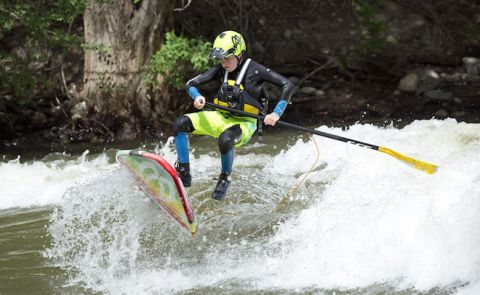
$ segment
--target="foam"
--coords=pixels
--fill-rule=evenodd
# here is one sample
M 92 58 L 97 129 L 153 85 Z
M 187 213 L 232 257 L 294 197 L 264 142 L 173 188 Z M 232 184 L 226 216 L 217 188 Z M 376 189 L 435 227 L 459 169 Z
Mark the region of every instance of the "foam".
M 29 207 L 59 204 L 66 190 L 77 183 L 96 177 L 103 170 L 112 169 L 112 164 L 109 164 L 105 155 L 100 155 L 90 160 L 86 157 L 89 151 L 85 151 L 82 156 L 75 159 L 67 159 L 71 157 L 59 155 L 60 159 L 49 161 L 37 161 L 22 163 L 21 158 L 4 163 L 0 163 L 0 197 L 1 195 L 0 209 Z
M 76 270 L 72 283 L 84 285 L 98 292 L 140 294 L 168 294 L 189 290 L 234 290 L 268 291 L 283 290 L 299 292 L 303 290 L 365 290 L 379 286 L 389 289 L 428 291 L 434 288 L 461 295 L 480 294 L 480 158 L 480 124 L 459 123 L 454 120 L 427 120 L 415 122 L 400 130 L 390 126 L 386 128 L 357 124 L 344 131 L 337 128 L 320 127 L 319 130 L 391 148 L 401 153 L 441 166 L 436 174 L 430 175 L 417 170 L 386 154 L 328 139 L 318 138 L 321 165 L 311 173 L 307 183 L 309 189 L 300 192 L 308 195 L 308 207 L 275 226 L 275 234 L 252 237 L 227 230 L 234 217 L 223 216 L 215 223 L 200 228 L 197 241 L 180 237 L 170 223 L 160 218 L 157 209 L 139 201 L 141 193 L 131 188 L 124 173 L 98 177 L 85 188 L 81 186 L 65 195 L 68 199 L 53 218 L 50 232 L 56 242 L 48 252 L 51 258 L 60 260 L 59 266 L 66 269 L 73 266 Z M 286 147 L 274 155 L 238 154 L 235 161 L 236 171 L 262 170 L 272 195 L 279 194 L 285 183 L 295 183 L 298 176 L 308 170 L 316 156 L 316 147 L 299 139 L 292 147 Z M 200 150 L 198 156 L 192 158 L 192 166 L 201 185 L 206 185 L 207 175 L 219 169 L 218 153 Z M 76 218 L 83 220 L 101 220 L 98 229 L 84 229 L 76 227 Z M 167 145 L 158 150 L 171 162 L 175 160 L 174 150 Z M 236 200 L 227 200 L 225 204 L 234 208 Z M 102 182 L 114 183 L 107 189 L 102 188 Z M 49 181 L 39 185 L 50 187 Z M 246 181 L 242 186 L 253 186 Z

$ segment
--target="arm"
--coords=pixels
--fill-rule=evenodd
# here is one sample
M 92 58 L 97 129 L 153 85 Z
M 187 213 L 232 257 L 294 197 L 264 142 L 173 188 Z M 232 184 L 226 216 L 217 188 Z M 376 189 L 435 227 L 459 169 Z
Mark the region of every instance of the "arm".
M 201 74 L 188 81 L 186 84 L 186 90 L 190 97 L 194 100 L 198 97 L 201 96 L 203 97 L 200 93 L 198 89 L 199 86 L 203 84 L 207 83 L 213 80 L 217 75 L 221 67 L 220 65 L 216 65 L 204 73 Z
M 266 125 L 274 125 L 279 119 L 285 110 L 290 100 L 293 93 L 294 86 L 292 82 L 285 77 L 272 70 L 265 67 L 261 65 L 257 64 L 260 77 L 264 80 L 282 88 L 282 92 L 278 102 L 274 109 L 274 111 L 266 116 L 264 121 Z

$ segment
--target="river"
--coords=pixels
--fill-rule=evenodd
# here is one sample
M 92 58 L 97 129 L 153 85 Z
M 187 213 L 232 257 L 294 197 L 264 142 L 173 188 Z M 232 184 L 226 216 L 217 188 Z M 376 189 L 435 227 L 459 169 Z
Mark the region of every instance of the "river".
M 305 134 L 286 130 L 267 132 L 264 144 L 256 143 L 237 149 L 231 190 L 225 201 L 219 202 L 210 198 L 220 164 L 216 141 L 196 136 L 191 139 L 193 187 L 187 190 L 199 222 L 199 231 L 195 239 L 188 236 L 134 186 L 133 180 L 114 160 L 115 149 L 89 150 L 82 147 L 78 153 L 36 153 L 34 148 L 18 157 L 13 150 L 3 156 L 0 165 L 0 294 L 446 294 L 471 295 L 480 293 L 480 124 L 467 124 L 452 120 L 432 120 L 415 121 L 401 129 L 357 124 L 346 130 L 321 126 L 318 130 L 388 147 L 402 153 L 441 166 L 435 175 L 425 174 L 385 154 L 325 138 L 315 137 L 315 142 Z M 130 144 L 119 148 L 137 148 L 155 152 L 175 162 L 174 146 L 167 142 Z

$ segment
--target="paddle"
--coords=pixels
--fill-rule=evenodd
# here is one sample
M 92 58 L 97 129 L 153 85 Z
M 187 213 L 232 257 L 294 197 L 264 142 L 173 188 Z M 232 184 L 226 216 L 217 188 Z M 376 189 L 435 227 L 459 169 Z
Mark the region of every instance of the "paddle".
M 385 153 L 417 169 L 425 172 L 431 174 L 435 173 L 438 167 L 437 165 L 432 164 L 415 159 L 399 153 L 391 149 L 384 147 L 371 144 L 324 132 L 312 129 L 289 123 L 281 121 L 277 121 L 276 125 L 287 127 L 301 131 L 344 142 L 367 148 L 381 152 Z M 250 113 L 235 109 L 218 105 L 210 102 L 206 102 L 206 105 L 218 109 L 238 114 L 244 116 L 258 119 L 263 121 L 264 117 L 259 115 L 255 115 Z

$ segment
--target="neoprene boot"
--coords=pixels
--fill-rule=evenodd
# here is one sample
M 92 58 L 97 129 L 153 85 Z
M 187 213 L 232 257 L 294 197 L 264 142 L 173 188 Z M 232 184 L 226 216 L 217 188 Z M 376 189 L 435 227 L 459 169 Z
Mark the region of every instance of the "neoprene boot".
M 189 163 L 182 163 L 176 162 L 175 167 L 176 170 L 182 182 L 184 187 L 189 187 L 191 186 L 192 178 L 190 172 L 190 167 Z
M 230 183 L 230 181 L 228 178 L 228 174 L 222 172 L 219 177 L 217 184 L 213 192 L 212 197 L 214 199 L 219 200 L 223 200 L 227 194 Z

